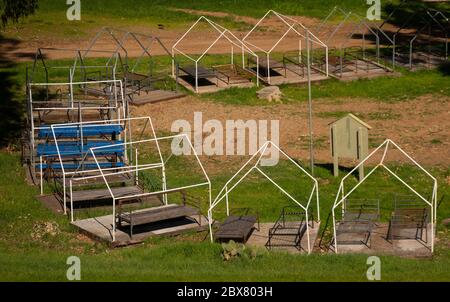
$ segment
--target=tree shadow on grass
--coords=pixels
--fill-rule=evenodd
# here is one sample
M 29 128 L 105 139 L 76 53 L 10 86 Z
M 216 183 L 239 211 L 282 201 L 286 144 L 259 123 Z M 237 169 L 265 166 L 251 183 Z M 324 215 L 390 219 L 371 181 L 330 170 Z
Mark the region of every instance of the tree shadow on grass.
M 15 39 L 7 38 L 0 34 L 0 148 L 17 145 L 25 124 L 26 112 L 26 100 L 24 90 L 21 94 L 21 82 L 19 77 L 23 76 L 25 79 L 25 75 L 20 74 L 17 60 L 23 58 L 33 58 L 35 53 L 23 53 L 13 52 L 21 42 Z

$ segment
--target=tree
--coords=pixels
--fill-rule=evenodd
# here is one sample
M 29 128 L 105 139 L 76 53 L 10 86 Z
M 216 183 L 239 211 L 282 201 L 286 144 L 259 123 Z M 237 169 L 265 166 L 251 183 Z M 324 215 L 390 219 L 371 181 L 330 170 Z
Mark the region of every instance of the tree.
M 25 17 L 34 13 L 38 7 L 38 0 L 0 0 L 0 10 L 1 16 L 0 16 L 3 27 L 5 27 L 9 22 L 16 23 L 18 22 L 20 18 Z

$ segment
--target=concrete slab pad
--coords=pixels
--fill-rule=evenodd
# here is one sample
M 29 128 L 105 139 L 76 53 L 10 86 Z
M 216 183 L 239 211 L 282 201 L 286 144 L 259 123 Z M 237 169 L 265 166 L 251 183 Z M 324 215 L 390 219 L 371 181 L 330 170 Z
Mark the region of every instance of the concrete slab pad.
M 431 225 L 428 225 L 428 234 L 423 233 L 423 239 L 415 238 L 416 230 L 403 230 L 397 233 L 393 240 L 387 238 L 388 230 L 389 226 L 388 223 L 378 223 L 372 233 L 370 244 L 366 245 L 360 239 L 361 235 L 355 234 L 353 241 L 357 242 L 359 239 L 362 243 L 347 244 L 343 242 L 348 240 L 349 238 L 338 237 L 338 249 L 339 253 L 355 253 L 378 254 L 383 254 L 410 257 L 432 257 L 430 245 L 431 235 Z M 345 234 L 347 237 L 353 234 Z
M 274 226 L 274 222 L 267 223 L 260 223 L 260 230 L 254 230 L 246 244 L 261 247 L 266 247 L 266 244 L 269 238 L 269 229 Z M 301 237 L 300 247 L 302 248 L 299 249 L 293 246 L 293 242 L 289 237 L 276 239 L 279 240 L 283 240 L 286 245 L 290 245 L 292 246 L 274 247 L 273 246 L 272 250 L 279 250 L 286 251 L 290 253 L 307 253 L 308 249 L 308 244 L 307 237 L 306 233 Z M 311 250 L 313 249 L 317 238 L 320 227 L 320 223 L 314 222 L 314 227 L 310 226 L 310 242 Z
M 152 236 L 165 236 L 181 234 L 181 233 L 189 231 L 202 231 L 208 229 L 207 217 L 201 216 L 200 221 L 197 223 L 199 216 L 191 216 L 179 219 L 175 219 L 162 221 L 145 225 L 137 226 L 133 227 L 133 238 L 131 239 L 129 232 L 129 228 L 126 226 L 116 230 L 116 239 L 113 243 L 113 215 L 102 216 L 75 221 L 71 224 L 78 228 L 80 232 L 95 240 L 107 243 L 114 247 L 118 246 L 122 246 L 139 243 Z

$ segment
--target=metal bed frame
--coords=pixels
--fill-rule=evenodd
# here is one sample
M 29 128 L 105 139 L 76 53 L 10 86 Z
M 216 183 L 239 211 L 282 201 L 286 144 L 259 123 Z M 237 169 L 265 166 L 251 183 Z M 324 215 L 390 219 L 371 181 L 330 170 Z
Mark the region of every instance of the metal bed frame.
M 298 250 L 302 250 L 301 241 L 307 229 L 306 224 L 308 220 L 305 216 L 305 212 L 291 206 L 287 206 L 282 209 L 279 217 L 272 228 L 269 229 L 268 240 L 265 245 L 268 250 L 278 247 L 294 247 Z M 311 211 L 309 221 L 311 221 L 311 227 L 314 228 L 314 221 L 313 214 Z

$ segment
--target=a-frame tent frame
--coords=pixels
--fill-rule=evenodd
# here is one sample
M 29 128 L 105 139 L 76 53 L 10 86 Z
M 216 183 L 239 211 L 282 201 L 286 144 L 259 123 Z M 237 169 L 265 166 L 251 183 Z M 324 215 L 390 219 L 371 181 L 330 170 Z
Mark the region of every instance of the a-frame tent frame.
M 348 20 L 353 16 L 358 22 L 352 27 L 351 31 L 339 46 L 341 53 L 344 48 L 346 48 L 346 45 L 353 36 L 359 30 L 362 28 L 367 30 L 369 34 L 371 34 L 374 36 L 376 45 L 376 52 L 377 62 L 372 62 L 380 65 L 380 43 L 381 39 L 387 42 L 387 46 L 392 48 L 392 67 L 394 69 L 395 63 L 394 40 L 379 26 L 373 22 L 368 22 L 368 20 L 355 13 L 351 11 L 346 11 L 339 6 L 335 6 L 319 25 L 316 27 L 315 31 L 316 35 L 320 35 L 322 27 L 327 23 L 330 18 L 337 14 L 341 14 L 343 17 L 341 21 L 336 25 L 334 29 L 326 38 L 325 42 L 328 46 L 335 36 Z M 366 35 L 362 33 L 363 53 L 365 50 L 366 42 Z M 385 68 L 387 66 L 379 66 Z
M 300 56 L 302 52 L 302 40 L 306 40 L 307 53 L 308 57 L 309 57 L 310 53 L 311 45 L 317 45 L 325 49 L 325 73 L 328 77 L 328 46 L 323 42 L 306 27 L 298 21 L 288 16 L 279 13 L 273 10 L 269 10 L 253 27 L 244 37 L 242 41 L 251 47 L 252 47 L 258 51 L 264 53 L 266 62 L 268 69 L 270 69 L 270 58 L 272 53 L 281 42 L 285 39 L 288 34 L 292 32 L 296 34 L 299 38 L 298 45 L 298 50 Z M 278 40 L 275 41 L 269 49 L 264 49 L 260 47 L 249 41 L 252 34 L 254 32 L 259 28 L 261 23 L 272 14 L 283 23 L 288 27 Z M 270 84 L 270 71 L 267 76 L 268 83 Z M 299 31 L 296 27 L 300 27 Z M 309 58 L 307 62 L 310 62 Z
M 433 25 L 437 28 L 441 29 L 445 35 L 445 60 L 449 59 L 448 58 L 448 53 L 449 31 L 447 26 L 447 28 L 436 18 L 440 17 L 444 19 L 449 24 L 449 19 L 441 12 L 436 10 L 432 11 L 428 9 L 425 14 L 426 18 L 423 17 L 423 12 L 417 12 L 409 17 L 398 29 L 393 36 L 394 47 L 395 49 L 396 45 L 397 37 L 402 34 L 401 31 L 405 29 L 409 25 L 413 18 L 418 16 L 424 21 L 424 25 L 415 32 L 413 36 L 409 42 L 409 68 L 411 69 L 413 64 L 414 48 L 414 43 L 419 37 L 428 27 L 431 32 Z M 430 35 L 430 33 L 427 34 Z
M 399 181 L 430 208 L 431 216 L 430 214 L 431 232 L 431 252 L 434 252 L 434 243 L 436 219 L 437 203 L 437 190 L 438 186 L 436 178 L 433 176 L 410 156 L 394 142 L 389 139 L 387 139 L 354 168 L 341 180 L 337 194 L 332 208 L 334 248 L 334 252 L 338 253 L 337 232 L 336 218 L 335 211 L 340 205 L 344 210 L 344 201 L 368 178 L 380 167 L 384 168 L 391 175 Z M 419 193 L 404 180 L 385 165 L 385 159 L 391 145 L 398 150 L 412 162 L 416 166 L 428 176 L 433 182 L 431 201 Z M 380 161 L 366 176 L 347 192 L 345 192 L 345 180 L 350 177 L 357 169 L 376 154 L 383 151 Z
M 276 144 L 271 141 L 268 141 L 263 144 L 257 152 L 253 154 L 250 158 L 226 183 L 216 197 L 208 210 L 208 216 L 211 242 L 213 242 L 213 232 L 212 228 L 213 220 L 213 210 L 219 203 L 225 200 L 226 206 L 226 213 L 228 217 L 230 215 L 229 206 L 229 195 L 250 173 L 254 171 L 258 172 L 276 187 L 293 202 L 303 210 L 305 211 L 306 223 L 306 230 L 308 245 L 308 254 L 312 253 L 312 248 L 310 240 L 309 218 L 308 211 L 313 200 L 315 199 L 317 206 L 317 221 L 320 221 L 319 193 L 318 188 L 318 181 L 307 171 L 293 159 L 282 150 Z M 289 162 L 291 163 L 312 181 L 312 188 L 306 205 L 304 205 L 284 189 L 269 176 L 261 170 L 258 166 L 269 147 L 275 148 L 288 159 Z M 246 171 L 241 177 L 238 177 L 240 173 Z M 255 164 L 250 164 L 255 160 Z
M 258 63 L 259 62 L 259 58 L 257 54 L 251 50 L 248 46 L 229 30 L 217 23 L 211 20 L 204 16 L 200 16 L 198 20 L 192 24 L 189 28 L 177 41 L 172 47 L 172 56 L 173 60 L 172 67 L 172 75 L 174 78 L 178 75 L 178 71 L 176 65 L 175 58 L 177 53 L 185 57 L 194 63 L 195 67 L 195 91 L 198 92 L 198 71 L 199 63 L 202 59 L 218 42 L 222 38 L 224 38 L 232 45 L 231 50 L 231 63 L 234 64 L 234 47 L 238 47 L 241 51 L 242 57 L 242 68 L 246 69 L 245 68 L 245 53 L 254 57 Z M 196 58 L 191 55 L 186 54 L 185 52 L 178 47 L 180 43 L 186 39 L 188 34 L 202 21 L 204 21 L 211 26 L 212 29 L 218 33 L 217 38 L 213 40 L 209 46 Z M 256 77 L 256 85 L 259 86 L 259 70 L 257 66 Z

